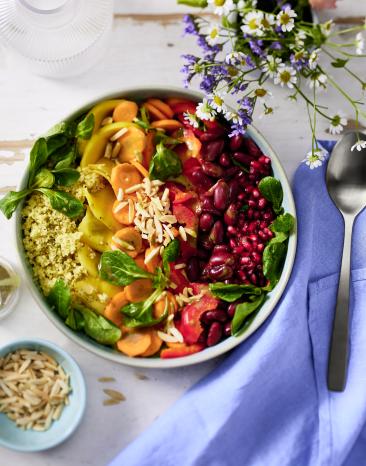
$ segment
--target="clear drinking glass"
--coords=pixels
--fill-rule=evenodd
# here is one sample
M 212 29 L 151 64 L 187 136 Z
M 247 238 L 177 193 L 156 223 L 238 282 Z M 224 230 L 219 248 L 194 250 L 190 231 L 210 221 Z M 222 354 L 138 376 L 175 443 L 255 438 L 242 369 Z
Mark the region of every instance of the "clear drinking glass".
M 27 65 L 34 73 L 51 77 L 61 78 L 82 73 L 95 64 L 102 56 L 106 49 L 113 22 L 113 0 L 0 0 L 0 40 L 7 46 L 13 57 Z

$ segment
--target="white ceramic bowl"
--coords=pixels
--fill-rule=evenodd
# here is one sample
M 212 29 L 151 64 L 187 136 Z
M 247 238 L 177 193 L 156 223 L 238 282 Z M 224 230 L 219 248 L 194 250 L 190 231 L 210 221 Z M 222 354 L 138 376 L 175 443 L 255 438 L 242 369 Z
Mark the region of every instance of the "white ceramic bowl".
M 16 212 L 16 228 L 17 248 L 21 262 L 25 270 L 26 280 L 33 295 L 42 310 L 55 326 L 71 339 L 93 353 L 113 361 L 136 367 L 159 368 L 168 368 L 186 366 L 206 361 L 223 354 L 237 346 L 252 335 L 270 315 L 282 295 L 290 276 L 295 258 L 297 238 L 296 226 L 289 239 L 287 255 L 282 274 L 279 282 L 274 289 L 270 292 L 266 301 L 247 330 L 239 337 L 230 337 L 218 344 L 193 355 L 172 359 L 150 358 L 132 358 L 125 356 L 116 350 L 101 345 L 82 334 L 78 334 L 65 325 L 58 315 L 51 311 L 42 293 L 33 280 L 30 266 L 27 261 L 22 243 L 21 218 L 21 206 Z M 172 96 L 184 97 L 198 102 L 204 97 L 200 93 L 169 87 L 155 87 L 153 88 L 142 88 L 123 90 L 102 96 L 90 102 L 68 115 L 64 120 L 73 119 L 88 110 L 99 101 L 119 97 L 141 100 L 152 96 L 164 98 Z M 265 154 L 271 158 L 274 176 L 281 181 L 284 194 L 283 205 L 284 209 L 296 218 L 295 206 L 290 186 L 285 173 L 279 160 L 273 150 L 261 134 L 253 127 L 249 127 L 247 133 Z M 20 187 L 24 188 L 26 181 L 26 173 Z

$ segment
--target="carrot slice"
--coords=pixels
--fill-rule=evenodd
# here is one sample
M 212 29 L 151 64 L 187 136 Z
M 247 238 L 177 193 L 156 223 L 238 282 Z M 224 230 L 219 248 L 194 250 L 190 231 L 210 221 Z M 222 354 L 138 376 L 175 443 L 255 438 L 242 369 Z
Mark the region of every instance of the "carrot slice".
M 145 148 L 146 142 L 146 137 L 144 132 L 140 129 L 134 126 L 131 126 L 126 133 L 121 136 L 118 140 L 121 146 L 120 151 L 118 157 L 120 162 L 130 162 L 134 160 L 142 161 L 142 154 Z
M 148 110 L 150 118 L 153 120 L 157 120 L 166 119 L 166 115 L 163 113 L 156 107 L 150 103 L 146 102 L 144 105 L 144 107 Z
M 136 103 L 131 101 L 125 100 L 124 100 L 116 106 L 113 112 L 113 119 L 115 122 L 122 121 L 133 121 L 135 117 L 136 118 L 138 111 L 138 107 Z
M 125 190 L 133 186 L 141 183 L 142 179 L 140 174 L 138 170 L 132 165 L 128 163 L 124 163 L 114 166 L 111 173 L 111 184 L 115 194 L 118 195 L 119 189 Z
M 128 333 L 123 336 L 122 339 L 117 342 L 117 346 L 118 350 L 131 357 L 137 356 L 142 354 L 148 349 L 151 344 L 151 335 L 146 332 L 136 332 L 138 331 L 132 333 Z
M 121 308 L 128 304 L 124 290 L 114 295 L 111 299 L 104 310 L 104 316 L 114 323 L 114 324 L 118 326 L 122 325 L 123 320 L 123 316 L 121 312 L 120 313 Z
M 125 225 L 129 225 L 133 224 L 134 219 L 135 215 L 135 208 L 132 197 L 126 198 L 126 195 L 123 201 L 115 200 L 112 208 L 112 212 L 114 219 L 121 224 Z M 127 202 L 128 203 L 121 208 L 120 209 L 120 205 Z
M 149 297 L 152 292 L 152 280 L 144 278 L 142 279 L 138 279 L 133 282 L 125 287 L 125 291 L 126 297 L 130 302 L 140 302 L 145 300 Z
M 151 122 L 151 127 L 156 128 L 167 130 L 167 131 L 171 130 L 175 130 L 182 127 L 183 125 L 179 121 L 171 119 L 159 119 L 161 120 Z
M 140 354 L 141 357 L 146 357 L 151 356 L 158 352 L 160 349 L 162 345 L 162 341 L 158 336 L 156 330 L 150 330 L 149 334 L 150 334 L 151 339 L 151 343 L 147 350 L 143 353 Z
M 142 253 L 135 257 L 135 262 L 138 266 L 144 270 L 147 270 L 146 266 L 144 262 L 144 254 Z
M 160 263 L 160 255 L 158 254 L 156 254 L 145 266 L 148 272 L 153 273 L 157 272 L 156 271 L 156 269 Z M 151 246 L 145 250 L 145 259 L 156 247 Z
M 126 253 L 131 257 L 136 257 L 142 249 L 142 241 L 141 234 L 133 227 L 126 227 L 114 233 L 112 237 L 111 244 L 112 249 L 118 249 Z M 127 299 L 129 299 L 127 296 L 126 294 Z
M 136 167 L 139 172 L 140 172 L 143 177 L 149 177 L 149 173 L 148 172 L 142 164 L 136 161 L 131 161 L 131 164 L 135 167 Z
M 154 141 L 155 137 L 155 132 L 151 131 L 146 135 L 146 143 L 145 148 L 143 152 L 143 162 L 144 166 L 148 171 L 150 164 L 151 160 L 155 152 L 155 145 Z
M 170 106 L 161 100 L 159 99 L 150 98 L 152 99 L 148 99 L 147 102 L 148 103 L 152 105 L 156 108 L 168 118 L 170 119 L 173 118 L 174 113 Z
M 168 310 L 169 314 L 173 313 L 178 309 L 178 305 L 176 300 L 174 296 L 171 292 L 167 292 L 167 294 L 154 303 L 153 310 L 154 319 L 155 318 L 160 318 L 164 313 L 166 306 L 168 300 Z

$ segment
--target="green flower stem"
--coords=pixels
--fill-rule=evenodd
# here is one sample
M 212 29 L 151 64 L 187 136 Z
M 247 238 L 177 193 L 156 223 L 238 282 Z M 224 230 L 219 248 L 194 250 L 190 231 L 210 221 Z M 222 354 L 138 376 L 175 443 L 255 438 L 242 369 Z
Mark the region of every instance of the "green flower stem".
M 363 86 L 361 87 L 364 87 L 366 83 L 366 82 L 361 79 L 351 70 L 346 66 L 342 67 Z M 322 48 L 322 51 L 331 58 L 331 59 L 336 60 L 337 58 L 324 48 Z
M 294 86 L 297 91 L 304 99 L 309 105 L 313 106 L 313 102 L 304 94 L 298 86 L 294 85 Z M 320 106 L 318 105 L 316 105 L 316 111 L 325 118 L 329 120 L 330 121 L 333 119 L 320 110 L 319 111 Z
M 353 32 L 359 32 L 363 30 L 365 30 L 365 26 L 356 26 L 348 28 L 339 30 L 332 33 L 327 37 L 333 37 L 338 36 L 343 34 L 347 34 Z

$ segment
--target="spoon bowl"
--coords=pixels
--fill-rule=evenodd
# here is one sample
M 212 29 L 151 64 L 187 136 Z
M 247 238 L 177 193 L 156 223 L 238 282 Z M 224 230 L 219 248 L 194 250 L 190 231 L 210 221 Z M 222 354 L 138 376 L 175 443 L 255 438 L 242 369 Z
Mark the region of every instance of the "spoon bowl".
M 334 203 L 342 213 L 357 215 L 363 209 L 366 204 L 366 149 L 359 151 L 355 150 L 351 152 L 350 148 L 358 141 L 358 134 L 354 132 L 349 132 L 340 139 L 334 148 L 327 169 L 326 180 L 328 191 Z M 366 139 L 366 135 L 359 134 L 360 139 Z
M 328 389 L 336 391 L 343 391 L 346 384 L 348 360 L 349 336 L 349 292 L 351 265 L 351 247 L 353 224 L 356 217 L 366 205 L 366 149 L 352 151 L 352 147 L 360 140 L 366 140 L 366 135 L 354 132 L 350 132 L 344 135 L 338 142 L 334 148 L 327 167 L 326 180 L 328 192 L 334 203 L 341 213 L 344 221 L 344 239 L 342 261 L 333 329 L 328 366 Z

